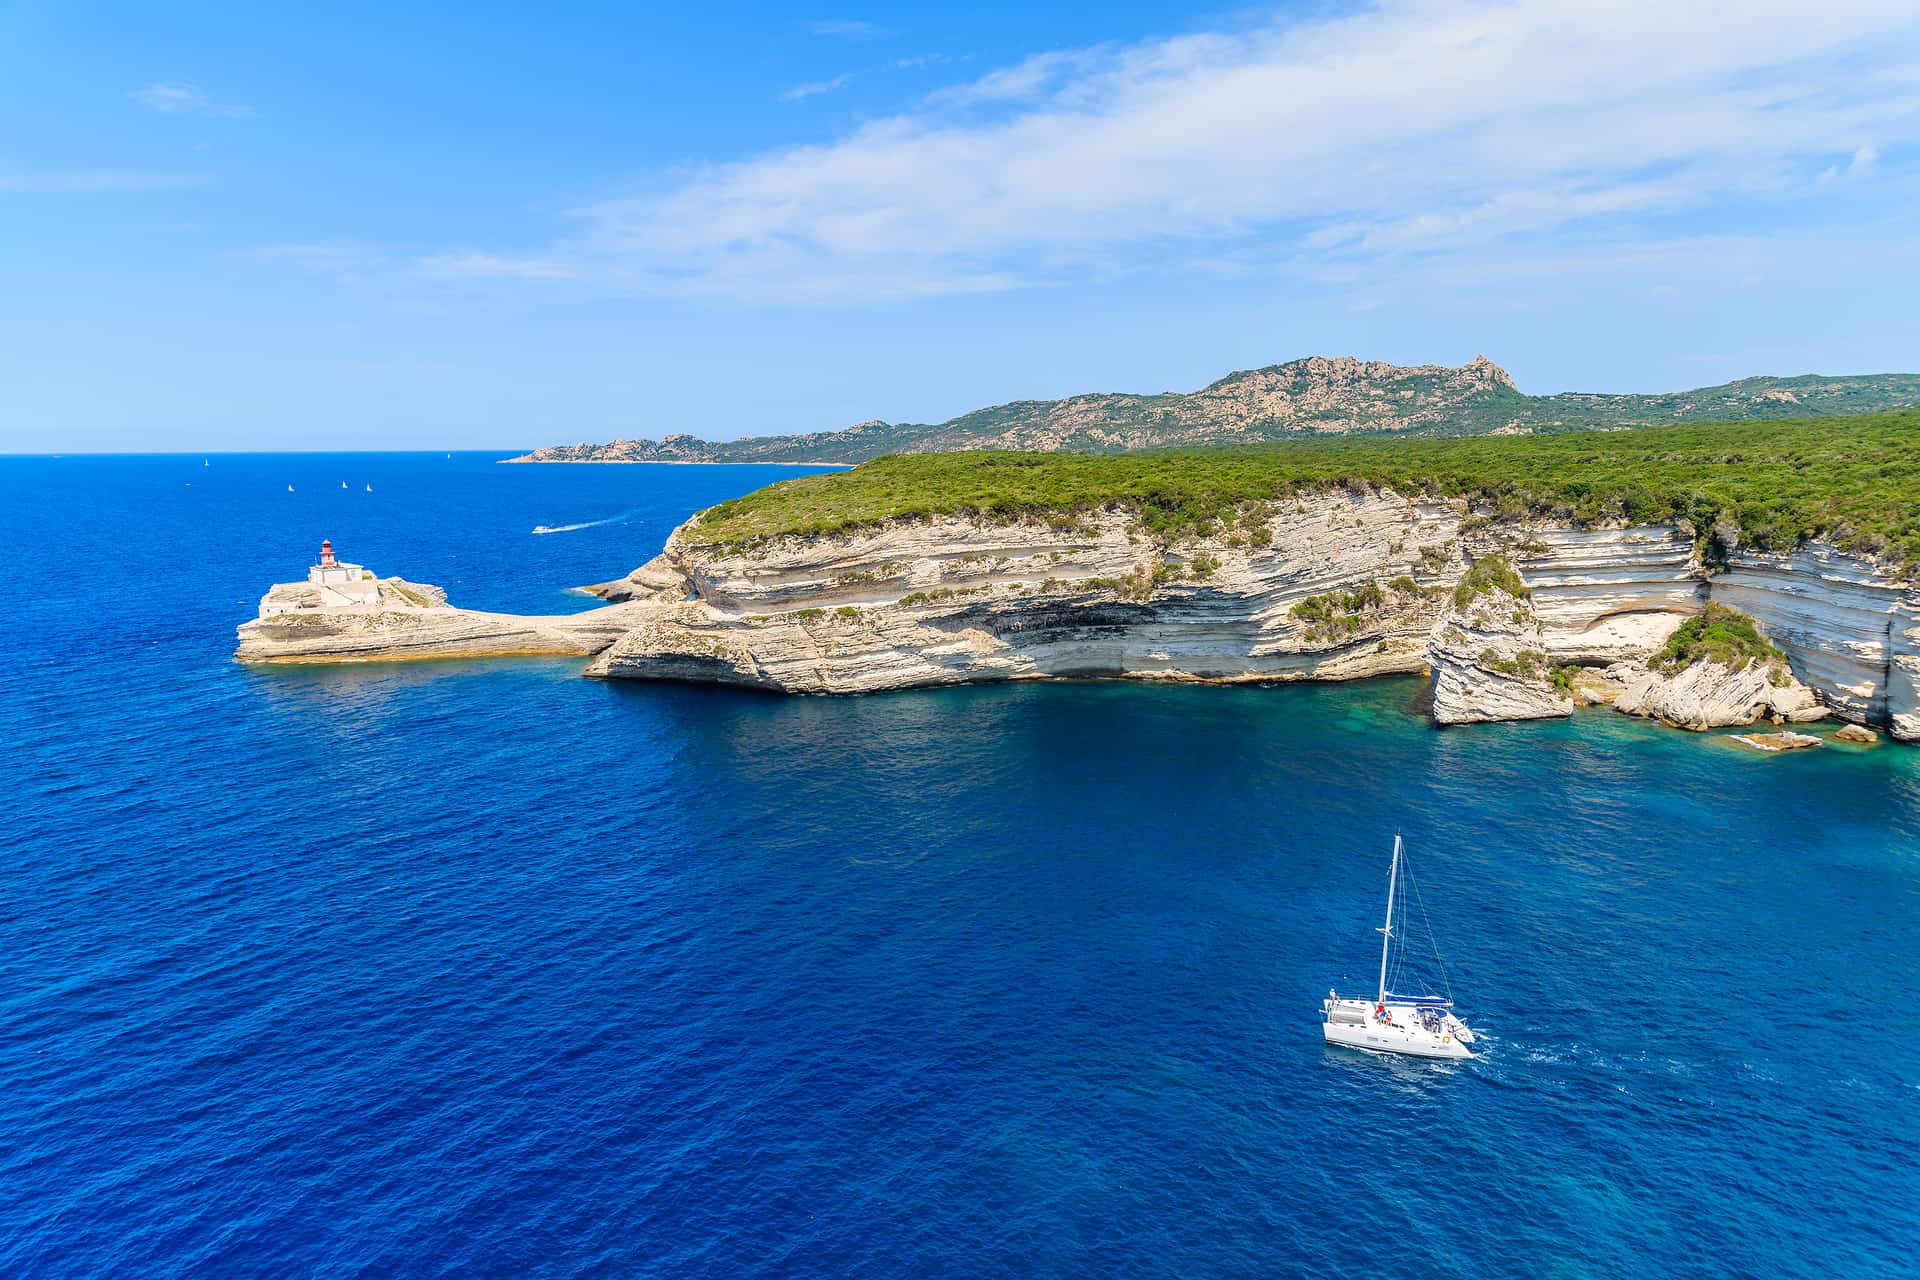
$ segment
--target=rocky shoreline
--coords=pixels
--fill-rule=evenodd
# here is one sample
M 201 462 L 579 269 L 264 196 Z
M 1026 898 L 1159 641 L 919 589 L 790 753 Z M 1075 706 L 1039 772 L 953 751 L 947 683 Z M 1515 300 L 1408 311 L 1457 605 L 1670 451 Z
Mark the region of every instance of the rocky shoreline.
M 1499 522 L 1465 504 L 1358 487 L 1260 504 L 1198 536 L 1158 538 L 1121 507 L 1049 520 L 904 519 L 850 532 L 728 545 L 704 542 L 698 515 L 672 533 L 661 555 L 621 579 L 587 588 L 611 604 L 573 616 L 527 618 L 383 596 L 379 605 L 353 610 L 273 612 L 241 626 L 238 657 L 247 661 L 348 661 L 503 652 L 589 655 L 589 676 L 721 683 L 786 692 L 853 693 L 1004 679 L 1093 678 L 1265 682 L 1429 673 L 1437 721 L 1456 723 L 1569 715 L 1578 702 L 1602 701 L 1688 729 L 1831 716 L 1920 740 L 1920 589 L 1866 558 L 1816 542 L 1789 554 L 1729 552 L 1725 565 L 1702 565 L 1691 529 L 1659 525 L 1588 528 L 1550 522 Z M 1713 600 L 1753 617 L 1785 658 L 1780 670 L 1720 669 L 1706 661 L 1669 673 L 1647 665 L 1671 634 Z

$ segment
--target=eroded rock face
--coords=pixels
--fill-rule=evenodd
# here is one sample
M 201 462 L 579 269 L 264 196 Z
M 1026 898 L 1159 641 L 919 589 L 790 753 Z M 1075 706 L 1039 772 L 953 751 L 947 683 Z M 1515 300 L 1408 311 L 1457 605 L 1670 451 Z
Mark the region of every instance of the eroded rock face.
M 1908 593 L 1893 612 L 1889 632 L 1889 668 L 1887 684 L 1887 723 L 1893 737 L 1906 741 L 1920 741 L 1920 590 Z
M 1673 726 L 1694 730 L 1751 725 L 1764 718 L 1779 717 L 1782 721 L 1796 723 L 1822 719 L 1828 714 L 1813 691 L 1802 684 L 1783 663 L 1754 662 L 1743 668 L 1732 668 L 1716 662 L 1699 661 L 1672 675 L 1643 666 L 1626 680 L 1626 687 L 1613 704 L 1622 713 L 1658 719 Z
M 1878 724 L 1891 723 L 1894 702 L 1903 699 L 1912 707 L 1911 676 L 1905 689 L 1897 689 L 1904 668 L 1897 659 L 1920 648 L 1902 629 L 1915 621 L 1913 588 L 1894 582 L 1867 559 L 1817 542 L 1789 554 L 1739 551 L 1730 557 L 1728 570 L 1712 578 L 1712 598 L 1752 616 L 1790 657 L 1796 673 L 1822 691 L 1829 706 L 1846 719 Z M 1920 735 L 1918 724 L 1909 736 Z
M 606 647 L 638 620 L 632 605 L 592 610 L 582 614 L 544 617 L 497 614 L 450 607 L 442 588 L 392 578 L 380 580 L 376 602 L 366 606 L 320 607 L 318 591 L 307 583 L 275 584 L 262 599 L 259 618 L 239 626 L 236 658 L 252 662 L 346 662 L 514 654 L 591 655 Z
M 1497 586 L 1472 595 L 1464 606 L 1450 607 L 1432 631 L 1428 652 L 1432 687 L 1432 716 L 1437 723 L 1452 724 L 1548 718 L 1570 715 L 1574 709 L 1573 698 L 1552 684 L 1553 669 L 1539 618 L 1530 603 Z
M 595 655 L 588 672 L 609 677 L 719 681 L 793 692 L 861 692 L 982 680 L 1082 677 L 1223 681 L 1332 680 L 1433 671 L 1442 715 L 1478 718 L 1566 714 L 1565 700 L 1501 668 L 1528 652 L 1542 669 L 1585 663 L 1575 682 L 1583 703 L 1617 699 L 1676 627 L 1713 597 L 1755 615 L 1803 679 L 1843 718 L 1888 726 L 1896 737 L 1920 740 L 1920 589 L 1895 582 L 1870 561 L 1818 545 L 1786 557 L 1736 551 L 1732 570 L 1709 578 L 1693 558 L 1692 537 L 1663 526 L 1574 529 L 1547 522 L 1492 524 L 1461 501 L 1413 500 L 1385 490 L 1340 490 L 1271 502 L 1253 522 L 1169 542 L 1145 532 L 1130 513 L 1114 509 L 1069 520 L 988 522 L 957 518 L 901 522 L 841 535 L 773 540 L 746 548 L 700 545 L 697 517 L 671 536 L 663 553 L 623 578 L 588 589 L 612 605 L 566 617 L 520 617 L 452 608 L 437 588 L 386 579 L 377 609 L 318 610 L 304 583 L 278 585 L 263 602 L 288 610 L 241 626 L 239 656 L 248 660 L 334 661 L 495 653 Z M 1529 587 L 1531 620 L 1495 637 L 1467 618 L 1458 643 L 1433 639 L 1470 559 L 1502 554 Z M 1680 691 L 1645 679 L 1629 706 L 1682 722 L 1747 723 L 1729 713 L 1798 714 L 1777 689 L 1701 675 Z
M 967 681 L 1051 677 L 1159 678 L 1221 681 L 1335 679 L 1420 671 L 1438 596 L 1457 569 L 1459 513 L 1447 505 L 1410 502 L 1392 494 L 1339 494 L 1277 504 L 1254 528 L 1241 527 L 1207 538 L 1168 545 L 1141 532 L 1127 513 L 1109 510 L 1071 522 L 994 524 L 952 519 L 901 524 L 837 538 L 788 539 L 747 552 L 701 547 L 678 535 L 648 572 L 654 582 L 669 564 L 685 585 L 684 604 L 664 609 L 611 648 L 590 669 L 592 675 L 710 679 L 802 692 L 857 692 Z

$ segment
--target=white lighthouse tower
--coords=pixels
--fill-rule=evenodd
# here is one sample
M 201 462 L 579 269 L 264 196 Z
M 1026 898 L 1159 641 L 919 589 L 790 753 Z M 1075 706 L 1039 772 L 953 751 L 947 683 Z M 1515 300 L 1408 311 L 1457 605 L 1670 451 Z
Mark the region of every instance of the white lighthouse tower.
M 376 604 L 378 599 L 378 585 L 376 579 L 363 566 L 336 560 L 330 540 L 323 540 L 318 562 L 309 568 L 308 583 L 319 590 L 321 608 L 364 606 Z

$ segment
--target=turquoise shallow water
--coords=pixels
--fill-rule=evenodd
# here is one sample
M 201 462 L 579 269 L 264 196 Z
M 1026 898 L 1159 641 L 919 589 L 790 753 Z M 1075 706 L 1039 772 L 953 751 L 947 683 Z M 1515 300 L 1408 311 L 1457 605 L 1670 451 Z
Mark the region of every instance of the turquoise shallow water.
M 0 1273 L 31 1275 L 1902 1275 L 1913 1254 L 1920 1085 L 1920 750 L 1828 748 L 1774 759 L 1601 712 L 1562 722 L 1435 731 L 1418 716 L 1418 681 L 1231 690 L 1078 683 L 813 700 L 581 680 L 566 660 L 259 670 L 230 663 L 232 631 L 270 580 L 298 575 L 320 535 L 380 570 L 447 585 L 461 604 L 534 610 L 578 606 L 559 587 L 614 576 L 645 558 L 686 511 L 788 472 L 724 468 L 515 468 L 433 457 L 0 460 L 7 665 L 0 700 L 13 803 L 0 842 Z M 1464 1012 L 1487 1036 L 1483 1057 L 1461 1067 L 1375 1059 L 1322 1047 L 1314 1004 L 1327 987 L 1368 984 L 1392 830 L 1405 831 Z M 540 537 L 535 525 L 614 522 Z

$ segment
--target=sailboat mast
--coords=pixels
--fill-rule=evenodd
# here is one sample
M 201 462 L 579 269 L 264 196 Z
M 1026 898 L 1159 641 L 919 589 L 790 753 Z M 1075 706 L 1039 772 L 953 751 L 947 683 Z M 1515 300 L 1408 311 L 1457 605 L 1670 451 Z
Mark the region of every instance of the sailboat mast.
M 1387 993 L 1386 980 L 1392 934 L 1391 930 L 1394 900 L 1397 887 L 1397 874 L 1402 848 L 1401 836 L 1396 832 L 1390 878 L 1385 924 L 1382 928 L 1383 938 L 1378 998 L 1377 1002 L 1383 1004 Z

